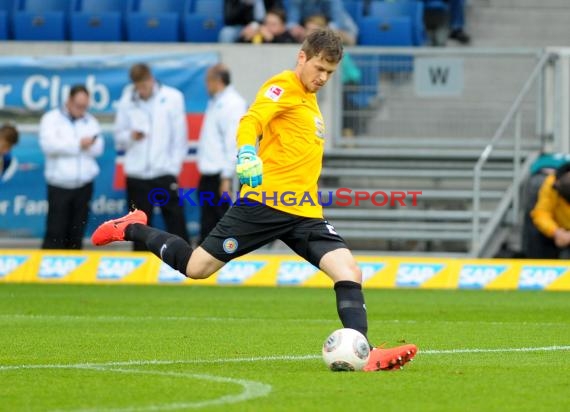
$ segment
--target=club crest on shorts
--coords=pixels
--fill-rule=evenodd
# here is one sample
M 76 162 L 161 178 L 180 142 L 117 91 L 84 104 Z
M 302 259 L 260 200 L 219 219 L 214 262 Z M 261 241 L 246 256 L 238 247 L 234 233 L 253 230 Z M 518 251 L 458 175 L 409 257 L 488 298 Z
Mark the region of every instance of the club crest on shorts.
M 228 238 L 223 241 L 223 249 L 227 254 L 231 254 L 235 252 L 236 251 L 238 247 L 238 243 L 236 239 L 232 238 Z

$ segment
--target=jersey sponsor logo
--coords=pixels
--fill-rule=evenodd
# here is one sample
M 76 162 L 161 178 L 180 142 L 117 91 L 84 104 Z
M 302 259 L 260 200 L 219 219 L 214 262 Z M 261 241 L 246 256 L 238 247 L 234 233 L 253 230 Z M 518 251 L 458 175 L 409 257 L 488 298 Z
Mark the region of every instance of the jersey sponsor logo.
M 29 258 L 25 256 L 6 255 L 0 257 L 0 279 L 8 275 L 13 272 Z
M 62 279 L 77 268 L 86 261 L 87 257 L 71 257 L 49 256 L 44 256 L 41 261 L 38 277 L 44 279 Z
M 568 267 L 535 266 L 534 266 L 523 266 L 519 279 L 519 289 L 530 289 L 532 290 L 543 289 L 548 286 L 563 274 L 568 271 Z
M 406 287 L 416 287 L 420 286 L 440 272 L 444 266 L 443 264 L 427 264 L 429 263 L 413 264 L 404 263 L 399 265 L 397 273 L 396 285 Z
M 359 266 L 362 272 L 362 276 L 363 282 L 365 282 L 376 275 L 377 273 L 385 267 L 385 264 L 381 263 L 359 263 Z
M 458 283 L 459 288 L 468 289 L 481 289 L 501 275 L 505 272 L 508 266 L 504 265 L 472 265 L 468 264 L 463 266 L 460 271 L 459 284 Z
M 146 260 L 143 258 L 102 258 L 99 263 L 97 270 L 97 280 L 118 280 L 122 279 L 130 274 L 142 264 Z
M 231 261 L 221 269 L 217 277 L 217 284 L 242 284 L 261 270 L 265 266 L 266 262 L 254 261 Z
M 325 137 L 325 127 L 323 119 L 317 116 L 314 117 L 315 126 L 316 130 L 315 131 L 316 136 L 322 139 L 326 138 Z
M 278 271 L 277 280 L 277 285 L 298 285 L 303 283 L 315 275 L 319 269 L 307 262 L 294 262 L 292 261 L 288 262 L 286 261 L 281 263 Z
M 228 238 L 226 239 L 225 239 L 222 246 L 223 246 L 223 250 L 228 254 L 232 254 L 237 250 L 238 246 L 238 241 L 234 238 Z
M 165 263 L 161 262 L 159 270 L 158 279 L 159 282 L 168 282 L 172 283 L 173 282 L 178 283 L 183 281 L 187 278 L 177 270 L 174 269 Z
M 280 99 L 284 92 L 284 91 L 285 90 L 280 87 L 275 85 L 271 85 L 265 94 L 266 97 L 276 102 Z

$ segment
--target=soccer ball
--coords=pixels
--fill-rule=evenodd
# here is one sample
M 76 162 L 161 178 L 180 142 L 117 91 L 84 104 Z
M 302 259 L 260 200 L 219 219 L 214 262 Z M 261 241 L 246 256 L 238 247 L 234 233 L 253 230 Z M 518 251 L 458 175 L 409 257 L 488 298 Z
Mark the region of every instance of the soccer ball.
M 333 331 L 323 344 L 322 353 L 323 359 L 326 365 L 333 371 L 355 371 L 362 370 L 367 363 L 369 358 L 370 350 L 369 343 L 363 334 L 353 329 L 348 328 L 344 328 Z

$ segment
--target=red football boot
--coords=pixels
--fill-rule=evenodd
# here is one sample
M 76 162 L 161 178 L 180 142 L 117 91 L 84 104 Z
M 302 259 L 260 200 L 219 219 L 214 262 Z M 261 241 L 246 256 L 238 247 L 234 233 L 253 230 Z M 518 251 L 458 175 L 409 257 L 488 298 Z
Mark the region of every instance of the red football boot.
M 116 241 L 124 241 L 125 229 L 130 224 L 138 223 L 146 225 L 148 220 L 146 215 L 143 211 L 135 209 L 123 217 L 116 219 L 106 221 L 97 228 L 92 235 L 91 239 L 93 244 L 97 246 L 101 246 Z
M 367 364 L 363 369 L 365 371 L 386 371 L 402 369 L 407 362 L 412 361 L 417 352 L 417 345 L 409 344 L 404 345 L 392 348 L 386 349 L 379 347 L 371 350 L 369 360 Z

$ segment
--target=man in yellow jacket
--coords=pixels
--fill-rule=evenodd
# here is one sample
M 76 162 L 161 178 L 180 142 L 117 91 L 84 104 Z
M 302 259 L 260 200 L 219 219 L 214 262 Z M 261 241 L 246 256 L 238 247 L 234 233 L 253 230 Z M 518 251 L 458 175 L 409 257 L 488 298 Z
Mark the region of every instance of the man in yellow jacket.
M 536 230 L 531 232 L 529 242 L 530 248 L 527 254 L 527 258 L 544 259 L 557 259 L 570 257 L 570 162 L 559 168 L 556 173 L 548 176 L 544 181 L 540 189 L 537 202 L 531 213 L 531 217 Z

